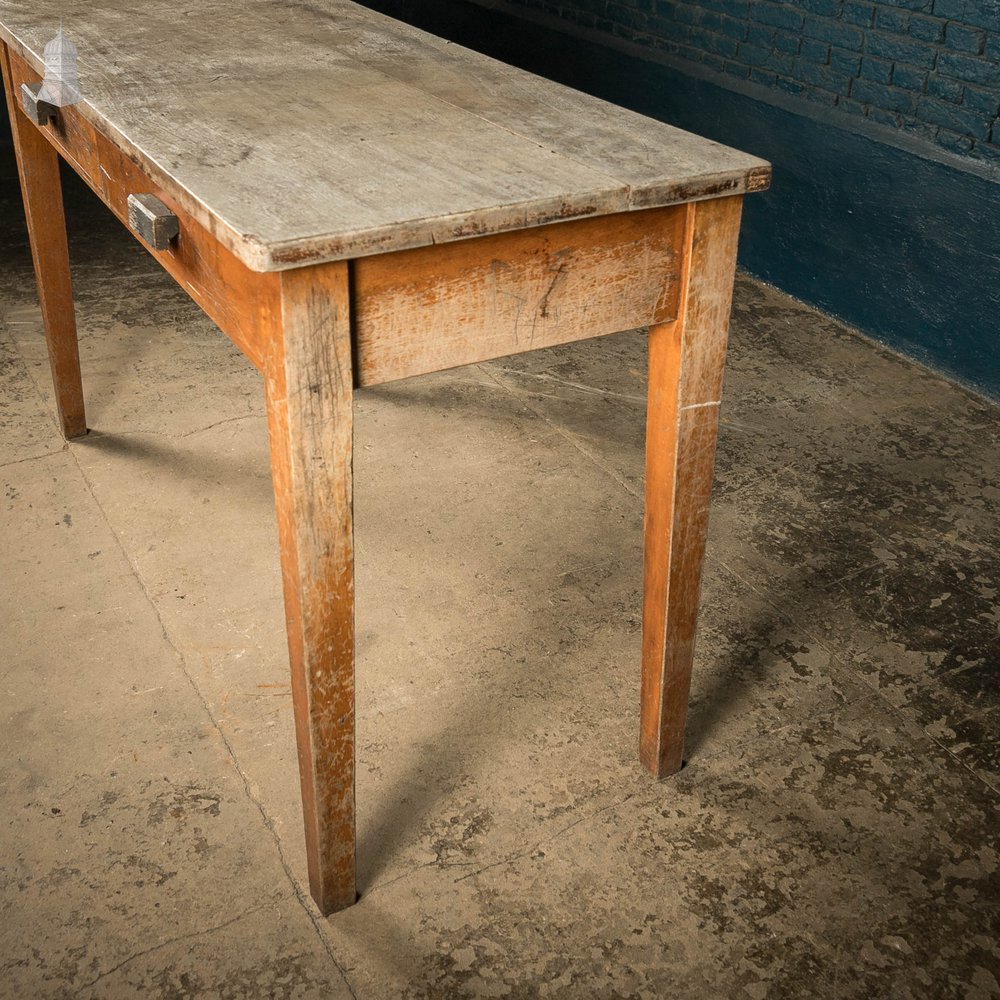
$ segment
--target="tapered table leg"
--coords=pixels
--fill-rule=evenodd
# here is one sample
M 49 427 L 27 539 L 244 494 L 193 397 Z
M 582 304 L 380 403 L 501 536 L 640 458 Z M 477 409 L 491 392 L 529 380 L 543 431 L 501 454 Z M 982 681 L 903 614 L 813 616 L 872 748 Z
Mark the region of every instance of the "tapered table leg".
M 741 209 L 740 196 L 689 204 L 680 309 L 677 320 L 649 328 L 649 379 L 646 436 L 646 467 L 640 757 L 644 766 L 659 779 L 682 767 L 684 734 L 691 675 L 721 393 Z
M 354 620 L 352 499 L 352 366 L 347 263 L 335 262 L 281 273 L 281 312 L 265 371 L 268 424 L 280 548 L 310 887 L 316 903 L 324 914 L 350 906 L 356 899 L 355 869 Z
M 0 43 L 0 57 L 22 193 L 60 425 L 64 436 L 69 439 L 84 435 L 87 429 L 69 265 L 67 239 L 57 152 L 46 140 L 37 127 L 27 119 L 14 92 L 7 48 Z

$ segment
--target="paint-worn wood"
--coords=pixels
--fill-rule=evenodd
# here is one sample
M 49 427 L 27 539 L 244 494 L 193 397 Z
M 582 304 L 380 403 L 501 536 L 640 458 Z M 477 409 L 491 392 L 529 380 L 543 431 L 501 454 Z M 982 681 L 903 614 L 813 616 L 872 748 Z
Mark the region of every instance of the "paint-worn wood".
M 363 386 L 671 320 L 676 315 L 685 207 L 671 207 L 554 224 L 538 228 L 360 259 L 354 263 L 354 286 L 357 384 Z
M 705 148 L 689 146 L 686 134 L 647 117 L 533 75 L 405 24 L 365 22 L 364 63 L 384 74 L 535 141 L 548 148 L 557 148 L 581 163 L 626 178 L 631 187 L 630 208 L 668 204 L 677 201 L 719 196 L 744 190 L 743 182 L 731 176 L 723 147 L 716 147 L 725 155 L 715 170 L 703 171 Z M 745 178 L 745 191 L 765 190 L 770 181 L 770 167 L 760 160 Z M 361 43 L 355 43 L 350 50 L 361 55 Z M 400 58 L 401 46 L 407 55 Z
M 185 213 L 171 195 L 151 181 L 139 166 L 128 158 L 80 114 L 79 106 L 61 107 L 54 122 L 43 129 L 27 123 L 22 114 L 25 137 L 55 164 L 54 147 L 123 223 L 129 224 L 129 195 L 153 195 L 178 217 L 179 236 L 159 250 L 142 239 L 142 235 L 129 228 L 148 250 L 257 367 L 261 369 L 278 304 L 279 276 L 256 274 L 221 244 L 217 237 Z M 25 82 L 37 82 L 38 74 L 11 52 L 10 69 L 14 93 Z
M 70 439 L 84 435 L 87 429 L 71 282 L 67 240 L 57 154 L 41 135 L 38 126 L 29 121 L 16 97 L 20 89 L 12 83 L 9 55 L 6 46 L 0 46 L 0 59 L 24 205 L 60 426 L 65 438 Z
M 281 560 L 311 895 L 324 913 L 331 913 L 355 902 L 354 703 L 354 612 L 352 508 L 352 375 L 348 263 L 334 262 L 288 272 L 281 276 L 281 311 L 265 369 L 267 412 Z
M 271 270 L 439 243 L 569 219 L 622 212 L 762 188 L 770 172 L 764 162 L 463 49 L 346 0 L 275 5 L 271 0 L 220 0 L 199 6 L 197 16 L 182 16 L 173 0 L 144 0 L 140 15 L 127 0 L 0 0 L 0 35 L 40 73 L 44 46 L 61 24 L 78 49 L 82 100 L 76 111 L 141 167 L 156 187 L 254 270 Z
M 675 320 L 649 329 L 649 381 L 646 438 L 646 485 L 640 755 L 643 765 L 658 778 L 677 771 L 682 765 L 684 732 L 693 660 L 702 566 L 707 528 L 719 410 L 742 200 L 740 196 L 687 205 L 689 250 L 685 262 L 679 314 Z

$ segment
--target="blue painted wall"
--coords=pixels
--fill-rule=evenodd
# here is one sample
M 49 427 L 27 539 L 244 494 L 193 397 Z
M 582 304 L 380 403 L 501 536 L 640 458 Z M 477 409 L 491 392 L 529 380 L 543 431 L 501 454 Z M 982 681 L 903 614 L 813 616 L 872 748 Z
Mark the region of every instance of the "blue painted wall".
M 973 161 L 1000 166 L 1000 4 L 997 0 L 502 0 L 515 13 L 548 19 L 560 27 L 611 43 L 626 44 L 648 57 L 667 59 L 684 71 L 711 75 L 737 89 L 748 82 L 775 95 L 788 95 L 912 137 Z
M 860 330 L 983 393 L 1000 399 L 1000 183 L 974 157 L 949 155 L 938 144 L 914 142 L 909 150 L 893 143 L 895 132 L 815 102 L 790 98 L 782 107 L 722 84 L 600 43 L 458 0 L 369 0 L 368 5 L 504 60 L 644 113 L 771 160 L 775 168 L 772 190 L 746 198 L 740 263 L 750 272 L 853 325 Z

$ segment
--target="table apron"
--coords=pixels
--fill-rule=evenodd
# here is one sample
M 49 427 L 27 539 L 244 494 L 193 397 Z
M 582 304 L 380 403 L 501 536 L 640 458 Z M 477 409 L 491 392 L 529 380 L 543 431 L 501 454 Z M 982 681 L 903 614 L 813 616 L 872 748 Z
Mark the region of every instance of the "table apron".
M 365 386 L 669 321 L 677 317 L 687 206 L 679 205 L 549 224 L 533 228 L 363 258 L 353 261 L 353 317 L 356 384 Z

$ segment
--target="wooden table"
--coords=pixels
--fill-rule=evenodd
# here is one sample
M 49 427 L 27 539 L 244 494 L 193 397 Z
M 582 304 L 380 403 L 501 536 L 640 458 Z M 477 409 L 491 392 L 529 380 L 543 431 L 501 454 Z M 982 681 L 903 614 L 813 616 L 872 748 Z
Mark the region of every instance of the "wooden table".
M 87 433 L 57 158 L 65 159 L 262 373 L 265 386 L 311 894 L 325 914 L 355 902 L 354 624 L 352 526 L 352 394 L 358 387 L 648 325 L 649 347 L 640 760 L 658 778 L 680 768 L 742 195 L 768 186 L 767 163 L 517 70 L 343 0 L 278 5 L 262 0 L 223 0 L 184 11 L 171 1 L 0 0 L 0 53 L 61 427 L 68 440 Z M 52 109 L 36 102 L 45 46 L 61 26 L 77 48 L 81 101 Z

